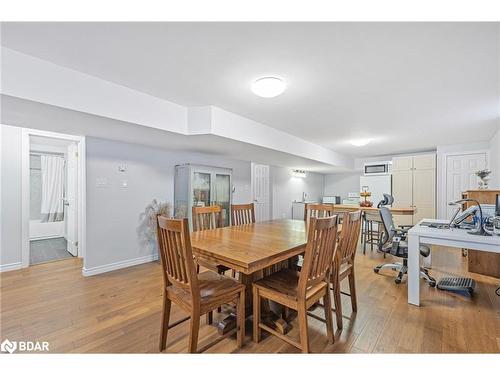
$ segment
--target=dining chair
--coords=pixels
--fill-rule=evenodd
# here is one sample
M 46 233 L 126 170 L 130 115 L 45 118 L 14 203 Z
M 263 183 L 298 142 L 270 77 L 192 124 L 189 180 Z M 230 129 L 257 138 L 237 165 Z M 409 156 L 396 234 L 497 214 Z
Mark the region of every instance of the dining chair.
M 355 273 L 354 262 L 358 243 L 360 235 L 361 217 L 361 210 L 350 212 L 344 214 L 342 229 L 339 237 L 338 248 L 333 263 L 331 275 L 331 281 L 334 298 L 335 309 L 337 325 L 338 329 L 342 329 L 343 325 L 342 320 L 341 294 L 345 294 L 351 297 L 352 312 L 357 312 L 357 301 L 355 283 Z M 342 293 L 340 289 L 340 282 L 347 277 L 349 278 L 349 290 L 350 294 Z
M 231 215 L 232 225 L 239 225 L 255 223 L 255 214 L 254 203 L 248 204 L 231 205 Z
M 218 228 L 222 226 L 222 208 L 216 205 L 214 206 L 206 206 L 202 207 L 196 206 L 192 206 L 192 211 L 193 231 L 200 231 L 214 229 Z M 197 274 L 200 270 L 200 266 L 204 267 L 219 274 L 223 274 L 231 268 L 222 265 L 213 263 L 202 258 L 196 258 L 197 268 Z M 210 313 L 207 316 L 207 324 L 212 324 L 214 314 Z M 232 272 L 232 277 L 236 276 L 234 269 Z M 222 308 L 220 307 L 216 310 L 220 313 Z
M 332 204 L 324 204 L 310 203 L 306 203 L 304 209 L 304 219 L 307 223 L 308 222 L 310 218 L 314 217 L 317 218 L 321 218 L 325 217 L 332 216 L 334 211 L 334 205 Z
M 158 240 L 159 250 L 163 272 L 164 285 L 163 296 L 163 309 L 159 348 L 160 352 L 166 348 L 168 330 L 173 327 L 185 321 L 190 319 L 190 327 L 188 349 L 190 353 L 201 352 L 216 344 L 225 337 L 237 333 L 237 345 L 241 348 L 245 335 L 245 286 L 232 278 L 209 271 L 198 274 L 196 273 L 190 239 L 188 219 L 170 219 L 161 215 L 157 215 Z M 223 304 L 234 302 L 236 306 L 237 323 L 235 328 L 211 343 L 198 350 L 198 338 L 201 315 L 209 313 Z M 172 301 L 189 314 L 189 316 L 169 325 L 171 306 Z
M 337 216 L 323 218 L 311 218 L 308 231 L 308 240 L 305 251 L 303 265 L 300 272 L 290 269 L 283 269 L 253 283 L 253 338 L 256 343 L 260 342 L 261 328 L 300 349 L 305 353 L 309 352 L 309 343 L 307 317 L 307 310 L 323 297 L 327 336 L 330 343 L 334 343 L 333 328 L 333 321 L 329 285 L 330 272 L 336 250 L 337 222 Z M 298 312 L 298 318 L 300 342 L 295 341 L 261 322 L 261 298 L 274 301 Z
M 207 206 L 203 207 L 193 206 L 192 209 L 192 213 L 193 231 L 200 231 L 214 229 L 218 228 L 222 226 L 222 208 L 216 205 L 214 206 Z M 210 262 L 200 258 L 196 260 L 198 265 L 197 270 L 199 273 L 199 267 L 200 265 L 217 273 L 222 274 L 230 268 Z

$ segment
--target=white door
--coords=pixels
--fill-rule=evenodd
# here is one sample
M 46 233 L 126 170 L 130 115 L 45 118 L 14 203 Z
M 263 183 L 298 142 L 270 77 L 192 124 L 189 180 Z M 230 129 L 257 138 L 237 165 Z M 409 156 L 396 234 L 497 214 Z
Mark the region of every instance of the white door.
M 78 218 L 77 213 L 77 205 L 78 201 L 77 197 L 78 175 L 78 164 L 77 143 L 72 143 L 68 146 L 66 176 L 67 176 L 65 198 L 65 217 L 66 229 L 67 251 L 71 253 L 74 257 L 78 255 L 78 237 L 77 222 Z
M 262 221 L 269 220 L 269 206 L 270 202 L 269 195 L 269 166 L 265 165 L 252 163 L 251 172 L 251 176 L 252 192 L 253 202 L 255 206 L 255 211 L 256 221 Z
M 447 217 L 450 218 L 456 208 L 448 205 L 448 202 L 458 200 L 462 198 L 462 192 L 471 189 L 476 189 L 478 186 L 478 178 L 475 174 L 476 171 L 486 168 L 487 164 L 486 159 L 486 153 L 475 153 L 471 154 L 451 155 L 446 156 L 446 208 Z

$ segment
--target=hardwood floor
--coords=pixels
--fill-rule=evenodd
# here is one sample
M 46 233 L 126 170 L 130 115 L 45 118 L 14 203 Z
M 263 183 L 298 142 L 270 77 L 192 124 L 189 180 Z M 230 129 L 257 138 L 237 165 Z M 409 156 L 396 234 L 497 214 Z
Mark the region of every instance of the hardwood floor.
M 81 275 L 81 260 L 69 259 L 0 274 L 0 340 L 41 340 L 50 342 L 50 352 L 69 352 L 130 353 L 157 352 L 162 300 L 162 281 L 159 263 L 151 263 L 86 278 Z M 500 353 L 500 297 L 495 295 L 495 290 L 500 284 L 500 279 L 471 274 L 477 283 L 476 293 L 472 300 L 422 285 L 422 308 L 407 305 L 406 281 L 401 285 L 394 284 L 394 275 L 389 271 L 380 276 L 373 273 L 373 266 L 384 262 L 382 255 L 368 252 L 365 256 L 358 252 L 356 262 L 358 313 L 352 317 L 348 297 L 343 295 L 344 330 L 336 332 L 336 341 L 334 345 L 328 343 L 324 324 L 311 318 L 308 319 L 311 351 L 317 353 L 351 352 L 356 353 L 387 352 L 391 353 L 452 352 Z M 251 327 L 248 323 L 246 345 L 238 351 L 235 338 L 227 338 L 211 348 L 209 352 L 229 353 L 233 352 L 254 353 L 297 353 L 298 349 L 275 337 L 265 336 L 258 345 L 251 341 Z M 438 279 L 444 275 L 467 275 L 466 260 L 457 249 L 434 248 L 432 275 Z M 188 335 L 188 321 L 169 331 L 167 352 L 186 352 Z M 218 334 L 215 326 L 206 326 L 203 318 L 200 330 L 200 346 Z M 184 315 L 174 304 L 171 319 L 176 320 Z M 299 328 L 295 326 L 290 334 L 298 336 Z M 224 316 L 224 312 L 214 316 L 215 322 Z M 322 311 L 319 307 L 314 313 L 322 316 Z M 343 283 L 342 290 L 348 290 L 348 285 Z

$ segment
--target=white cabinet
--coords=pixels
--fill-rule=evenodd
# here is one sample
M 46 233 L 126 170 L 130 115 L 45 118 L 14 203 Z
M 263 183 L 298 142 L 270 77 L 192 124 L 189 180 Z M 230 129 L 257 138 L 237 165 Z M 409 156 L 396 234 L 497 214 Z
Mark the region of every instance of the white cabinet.
M 404 216 L 394 217 L 398 225 L 407 225 L 414 224 L 423 218 L 435 218 L 436 204 L 436 158 L 435 154 L 425 154 L 412 156 L 396 157 L 392 159 L 393 193 L 395 201 L 393 206 L 398 207 L 415 207 L 418 211 L 412 216 Z
M 202 206 L 219 205 L 222 209 L 222 222 L 224 226 L 230 225 L 230 205 L 232 201 L 232 170 L 228 169 L 198 165 L 185 164 L 176 166 L 175 172 L 174 191 L 174 214 L 176 218 L 188 217 L 191 226 L 192 206 Z

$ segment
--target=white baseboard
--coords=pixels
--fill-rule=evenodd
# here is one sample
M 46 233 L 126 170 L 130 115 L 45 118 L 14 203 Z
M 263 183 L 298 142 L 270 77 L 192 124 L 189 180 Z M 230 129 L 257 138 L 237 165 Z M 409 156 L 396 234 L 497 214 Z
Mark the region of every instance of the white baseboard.
M 8 264 L 0 265 L 0 272 L 4 272 L 9 271 L 20 269 L 22 268 L 22 263 L 20 262 L 15 262 L 17 263 L 12 263 Z
M 123 261 L 107 264 L 106 265 L 89 268 L 82 268 L 82 275 L 86 277 L 104 273 L 116 270 L 133 266 L 158 260 L 158 254 L 152 254 L 150 255 L 141 257 Z

